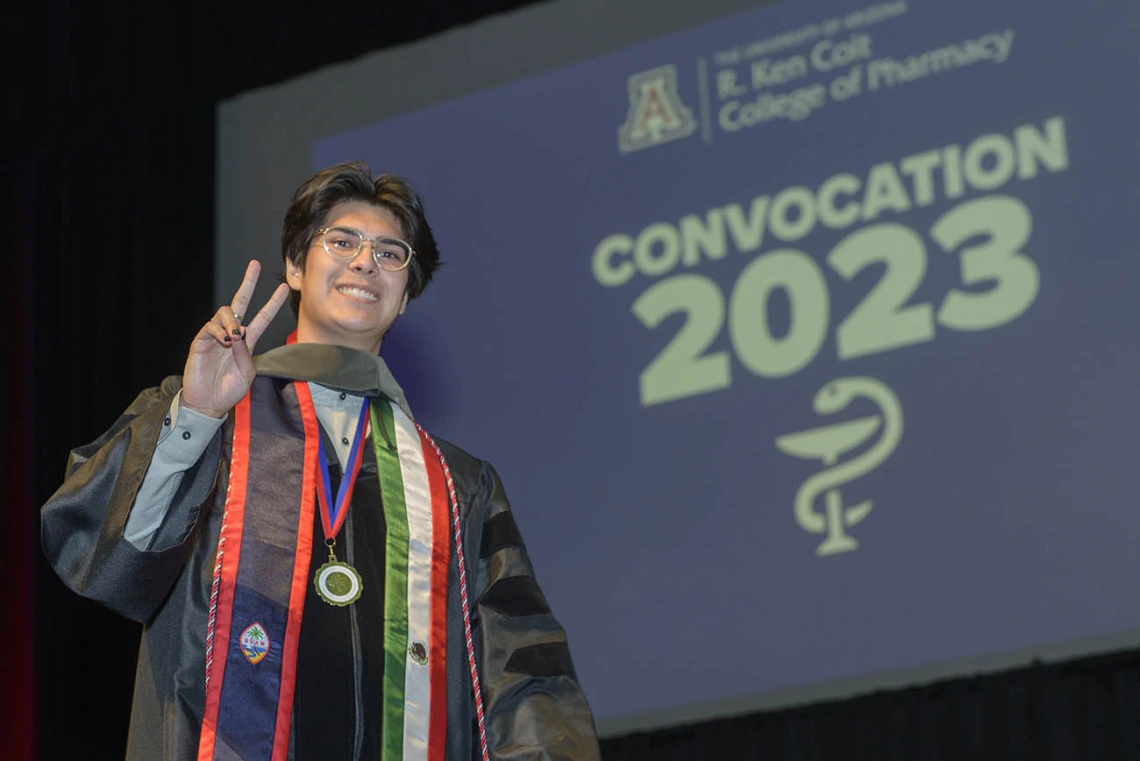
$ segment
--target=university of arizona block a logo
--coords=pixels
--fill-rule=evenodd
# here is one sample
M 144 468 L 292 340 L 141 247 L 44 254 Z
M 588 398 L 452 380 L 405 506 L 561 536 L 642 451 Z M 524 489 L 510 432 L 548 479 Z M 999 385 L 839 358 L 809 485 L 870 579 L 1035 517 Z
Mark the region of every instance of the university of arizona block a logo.
M 677 74 L 675 65 L 666 65 L 630 76 L 628 83 L 630 106 L 626 121 L 619 129 L 619 148 L 624 154 L 688 136 L 696 130 L 696 124 L 691 111 L 682 103 L 677 88 Z

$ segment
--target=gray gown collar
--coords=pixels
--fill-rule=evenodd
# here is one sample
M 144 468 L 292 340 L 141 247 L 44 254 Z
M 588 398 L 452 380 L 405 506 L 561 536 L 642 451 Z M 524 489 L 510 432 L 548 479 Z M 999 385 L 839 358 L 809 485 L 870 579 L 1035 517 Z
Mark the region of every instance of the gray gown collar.
M 386 396 L 412 418 L 412 414 L 403 391 L 380 356 L 347 347 L 316 343 L 295 343 L 278 347 L 255 357 L 254 364 L 259 375 L 314 382 L 327 387 L 361 396 Z

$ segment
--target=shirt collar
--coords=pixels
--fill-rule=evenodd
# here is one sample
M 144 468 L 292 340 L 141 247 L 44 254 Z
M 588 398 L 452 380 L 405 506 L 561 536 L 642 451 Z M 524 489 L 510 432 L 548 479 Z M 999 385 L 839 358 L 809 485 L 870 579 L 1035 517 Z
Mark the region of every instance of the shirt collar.
M 273 349 L 254 358 L 254 364 L 258 373 L 272 377 L 309 381 L 336 391 L 341 391 L 357 396 L 386 397 L 399 406 L 411 418 L 412 414 L 403 391 L 381 357 L 372 353 L 335 345 L 315 343 L 292 343 Z
M 309 386 L 314 403 L 321 406 L 354 411 L 359 412 L 361 404 L 362 394 L 355 393 L 333 389 L 315 382 L 310 382 Z

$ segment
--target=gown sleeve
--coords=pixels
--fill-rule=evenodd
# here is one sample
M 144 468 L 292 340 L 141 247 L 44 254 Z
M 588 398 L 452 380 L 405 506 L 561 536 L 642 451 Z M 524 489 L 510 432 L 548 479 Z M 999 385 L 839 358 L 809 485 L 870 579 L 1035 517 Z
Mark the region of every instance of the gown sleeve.
M 499 477 L 491 466 L 484 462 L 471 516 L 483 520 L 476 579 L 472 597 L 476 600 L 473 619 L 485 706 L 486 727 L 492 758 L 507 760 L 595 761 L 601 758 L 592 713 L 578 682 L 563 628 L 556 620 L 538 584 Z
M 213 492 L 222 457 L 222 431 L 216 431 L 199 460 L 185 472 L 158 527 L 145 550 L 138 548 L 123 536 L 137 494 L 147 472 L 172 401 L 181 386 L 180 378 L 171 376 L 158 387 L 141 392 L 109 430 L 92 443 L 71 451 L 63 484 L 41 509 L 41 543 L 46 557 L 63 582 L 74 591 L 135 621 L 147 622 L 157 610 L 181 572 L 193 548 L 192 537 Z

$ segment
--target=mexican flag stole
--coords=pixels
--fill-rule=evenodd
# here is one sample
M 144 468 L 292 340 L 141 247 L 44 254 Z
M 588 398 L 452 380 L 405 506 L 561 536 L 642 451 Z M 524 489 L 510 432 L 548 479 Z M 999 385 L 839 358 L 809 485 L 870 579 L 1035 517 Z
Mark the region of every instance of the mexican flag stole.
M 198 760 L 285 761 L 288 754 L 299 637 L 305 595 L 312 593 L 310 567 L 314 526 L 320 429 L 307 384 L 258 377 L 236 410 L 228 487 L 212 584 L 206 639 L 206 697 Z M 457 518 L 447 466 L 431 438 L 400 409 L 382 398 L 371 401 L 370 415 L 387 531 L 385 586 L 383 717 L 382 761 L 442 761 L 446 736 L 446 609 L 450 550 L 449 513 Z

